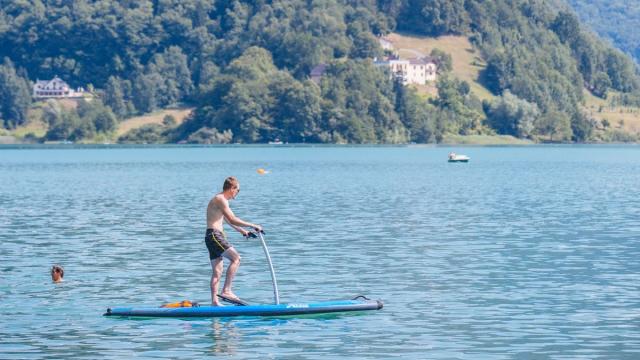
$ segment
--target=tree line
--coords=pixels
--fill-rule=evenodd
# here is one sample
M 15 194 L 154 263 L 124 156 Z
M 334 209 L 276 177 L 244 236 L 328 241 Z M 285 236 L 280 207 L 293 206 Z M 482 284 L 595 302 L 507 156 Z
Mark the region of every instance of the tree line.
M 73 110 L 44 110 L 49 128 L 46 139 L 81 139 L 112 132 L 120 119 L 185 102 L 197 108 L 182 126 L 152 125 L 127 136 L 121 141 L 264 142 L 277 138 L 289 142 L 365 143 L 438 142 L 447 134 L 508 134 L 524 138 L 546 138 L 554 141 L 589 140 L 594 123 L 581 109 L 583 87 L 604 98 L 611 89 L 621 94 L 620 101 L 634 102 L 640 90 L 638 71 L 630 59 L 586 31 L 572 12 L 555 10 L 542 0 L 491 1 L 471 0 L 320 0 L 316 1 L 284 0 L 276 2 L 228 0 L 214 2 L 201 0 L 111 1 L 36 1 L 0 0 L 0 116 L 6 129 L 25 124 L 31 100 L 29 80 L 59 76 L 74 85 L 91 84 L 100 99 L 89 112 L 84 104 Z M 438 82 L 438 99 L 426 100 L 381 69 L 373 66 L 370 60 L 383 54 L 376 38 L 395 30 L 431 36 L 454 34 L 467 35 L 488 62 L 481 81 L 498 97 L 492 102 L 481 102 L 470 92 L 469 85 L 444 71 Z M 309 81 L 309 71 L 321 62 L 328 67 L 319 84 Z

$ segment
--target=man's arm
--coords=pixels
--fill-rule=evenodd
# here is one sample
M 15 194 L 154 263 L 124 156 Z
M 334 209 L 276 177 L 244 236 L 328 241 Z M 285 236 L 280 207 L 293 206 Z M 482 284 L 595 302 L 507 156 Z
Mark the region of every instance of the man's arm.
M 218 205 L 221 210 L 226 222 L 232 226 L 241 226 L 250 227 L 260 231 L 262 230 L 262 227 L 259 225 L 247 222 L 235 216 L 235 215 L 230 208 L 227 201 L 221 199 L 217 199 Z
M 239 232 L 244 236 L 246 237 L 249 232 L 242 228 L 238 226 L 232 224 L 228 221 L 226 217 L 225 216 L 225 221 L 234 229 Z

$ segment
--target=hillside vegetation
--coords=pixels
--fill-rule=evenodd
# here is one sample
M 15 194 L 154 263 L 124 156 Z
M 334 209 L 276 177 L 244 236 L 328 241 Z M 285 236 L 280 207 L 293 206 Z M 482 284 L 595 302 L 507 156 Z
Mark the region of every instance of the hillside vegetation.
M 13 130 L 30 122 L 30 81 L 60 76 L 73 87 L 86 85 L 96 97 L 93 101 L 80 101 L 73 110 L 48 100 L 40 109 L 45 135 L 29 134 L 31 139 L 83 141 L 116 137 L 122 120 L 179 105 L 195 108 L 182 124 L 172 117 L 137 128 L 117 138 L 123 142 L 256 143 L 279 139 L 286 142 L 373 143 L 439 142 L 460 135 L 507 135 L 532 141 L 576 141 L 607 140 L 597 134 L 602 123 L 591 114 L 585 101 L 591 95 L 604 99 L 615 94 L 615 106 L 640 106 L 640 81 L 634 61 L 591 34 L 571 11 L 559 11 L 544 0 L 380 0 L 376 1 L 330 0 L 315 1 L 285 0 L 279 2 L 176 0 L 148 1 L 39 1 L 1 0 L 0 15 L 0 117 L 4 128 Z M 412 41 L 406 34 L 425 42 L 405 47 L 436 56 L 441 63 L 439 78 L 428 97 L 373 64 L 372 59 L 383 55 L 377 37 L 391 34 L 401 42 Z M 319 83 L 309 80 L 310 69 L 319 64 L 328 65 Z
M 579 18 L 600 35 L 609 40 L 619 48 L 633 57 L 637 63 L 640 63 L 640 32 L 638 32 L 638 26 L 640 23 L 640 5 L 637 1 L 619 0 L 567 0 L 578 14 Z

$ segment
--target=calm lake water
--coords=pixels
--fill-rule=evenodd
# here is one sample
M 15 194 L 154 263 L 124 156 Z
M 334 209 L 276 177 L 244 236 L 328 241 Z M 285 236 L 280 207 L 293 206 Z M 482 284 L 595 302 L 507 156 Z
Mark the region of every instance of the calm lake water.
M 147 358 L 324 359 L 328 358 L 475 359 L 640 359 L 640 146 L 438 147 L 231 147 L 67 148 L 0 148 L 0 359 L 106 359 Z M 263 225 L 279 282 L 282 303 L 351 298 L 360 294 L 385 301 L 384 309 L 364 314 L 292 318 L 172 319 L 115 319 L 102 316 L 107 307 L 118 305 L 153 305 L 186 299 L 209 302 L 210 267 L 204 242 L 204 207 L 230 174 L 239 178 L 243 192 L 231 204 L 237 216 Z M 233 289 L 242 297 L 257 304 L 273 302 L 270 275 L 259 241 L 247 241 L 229 228 L 228 235 L 244 258 Z M 52 285 L 48 271 L 54 262 L 65 266 L 65 283 Z M 447 154 L 452 150 L 471 156 L 469 164 L 447 164 Z M 270 173 L 258 175 L 257 168 L 265 168 Z

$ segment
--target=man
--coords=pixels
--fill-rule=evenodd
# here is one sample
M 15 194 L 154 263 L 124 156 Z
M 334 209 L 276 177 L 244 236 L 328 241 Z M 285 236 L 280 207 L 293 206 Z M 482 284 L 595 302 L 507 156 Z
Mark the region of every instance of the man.
M 53 265 L 51 269 L 51 274 L 52 280 L 54 283 L 58 283 L 63 281 L 64 273 L 64 269 L 59 265 Z
M 250 233 L 240 226 L 253 228 L 257 231 L 262 231 L 262 226 L 244 221 L 234 215 L 229 206 L 229 200 L 235 199 L 240 191 L 240 185 L 238 181 L 235 177 L 228 177 L 223 184 L 223 190 L 212 198 L 209 203 L 207 209 L 207 227 L 205 239 L 205 243 L 208 249 L 213 272 L 211 280 L 211 289 L 212 305 L 217 306 L 221 305 L 218 299 L 217 293 L 219 284 L 223 269 L 223 257 L 228 259 L 230 263 L 227 269 L 225 281 L 221 294 L 223 296 L 235 300 L 239 300 L 237 296 L 232 292 L 232 283 L 240 263 L 240 257 L 238 253 L 227 240 L 223 228 L 223 219 L 236 230 L 240 232 L 243 236 L 247 237 Z

